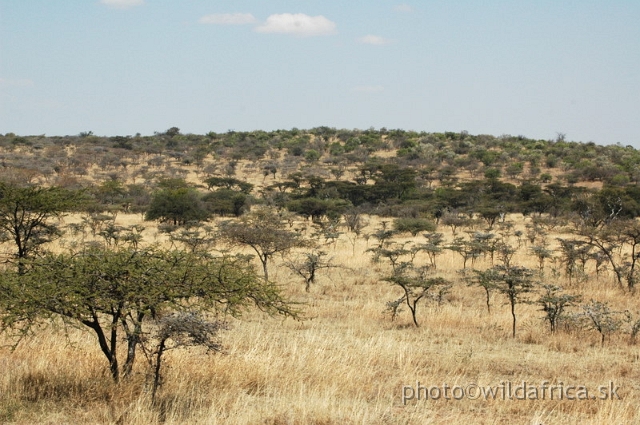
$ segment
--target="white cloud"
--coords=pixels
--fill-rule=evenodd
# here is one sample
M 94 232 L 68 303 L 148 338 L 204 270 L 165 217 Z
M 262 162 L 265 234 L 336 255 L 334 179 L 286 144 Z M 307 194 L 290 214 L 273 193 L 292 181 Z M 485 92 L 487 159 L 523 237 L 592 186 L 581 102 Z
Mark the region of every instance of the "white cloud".
M 198 22 L 202 24 L 232 25 L 239 25 L 255 23 L 256 19 L 252 14 L 248 13 L 236 13 L 230 14 L 213 14 L 204 16 L 200 18 Z
M 144 0 L 100 0 L 100 3 L 105 5 L 109 7 L 120 9 L 127 9 L 135 6 L 139 6 L 144 4 Z
M 380 85 L 375 85 L 373 86 L 357 86 L 353 88 L 353 92 L 354 91 L 362 93 L 379 93 L 383 91 L 384 91 L 384 87 Z
M 401 12 L 413 12 L 413 8 L 409 5 L 405 3 L 397 5 L 394 8 L 394 10 Z
M 379 36 L 373 35 L 366 35 L 366 36 L 359 38 L 358 41 L 364 44 L 377 45 L 382 45 L 389 44 L 390 40 L 384 38 Z
M 33 81 L 29 79 L 10 79 L 0 78 L 0 88 L 13 87 L 32 87 L 35 85 Z
M 254 29 L 258 32 L 267 33 L 272 33 L 289 34 L 301 36 L 310 36 L 327 35 L 335 33 L 336 29 L 336 24 L 321 15 L 313 17 L 305 14 L 294 14 L 287 13 L 283 14 L 274 14 L 268 17 L 265 23 Z

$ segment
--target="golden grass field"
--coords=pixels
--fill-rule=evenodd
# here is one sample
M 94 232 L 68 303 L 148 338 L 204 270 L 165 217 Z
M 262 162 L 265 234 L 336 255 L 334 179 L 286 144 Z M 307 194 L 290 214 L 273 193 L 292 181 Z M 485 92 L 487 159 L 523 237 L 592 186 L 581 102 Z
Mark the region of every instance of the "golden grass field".
M 338 242 L 324 247 L 342 268 L 323 270 L 318 283 L 306 294 L 303 283 L 277 261 L 270 265 L 273 280 L 283 285 L 286 295 L 303 304 L 305 320 L 270 318 L 254 311 L 232 321 L 232 328 L 221 335 L 225 353 L 207 355 L 198 349 L 170 351 L 167 356 L 166 382 L 159 391 L 160 407 L 151 408 L 145 386 L 145 371 L 142 360 L 133 380 L 114 386 L 93 335 L 85 331 L 52 326 L 24 342 L 13 353 L 7 348 L 0 350 L 0 422 L 22 424 L 150 424 L 154 423 L 183 424 L 432 424 L 453 423 L 502 424 L 640 424 L 639 390 L 640 358 L 638 349 L 623 332 L 615 335 L 602 346 L 595 331 L 561 331 L 551 336 L 537 305 L 518 305 L 518 337 L 510 338 L 511 317 L 505 299 L 496 293 L 491 314 L 486 313 L 483 290 L 465 285 L 456 271 L 463 267 L 460 256 L 447 250 L 437 259 L 440 273 L 455 283 L 443 306 L 425 301 L 417 312 L 422 327 L 414 327 L 406 308 L 394 322 L 384 312 L 385 302 L 399 298 L 401 290 L 380 279 L 391 271 L 388 263 L 373 264 L 366 249 L 375 242 L 359 238 L 354 248 L 344 233 Z M 510 383 L 584 385 L 591 389 L 614 382 L 621 400 L 553 400 L 493 400 L 402 400 L 403 386 L 416 386 L 418 380 L 422 386 L 496 385 Z M 637 298 L 619 289 L 609 275 L 596 282 L 594 278 L 566 287 L 571 292 L 582 293 L 585 299 L 608 301 L 619 310 L 638 311 Z M 523 244 L 512 263 L 536 268 L 538 263 Z M 155 225 L 145 223 L 145 242 L 157 241 Z M 141 223 L 141 216 L 119 214 L 118 224 Z M 568 285 L 563 277 L 544 277 L 543 281 Z M 474 267 L 487 268 L 490 261 L 479 258 Z M 371 219 L 367 232 L 377 228 L 379 219 Z M 420 264 L 428 260 L 422 252 L 415 261 Z M 522 216 L 513 216 L 518 227 L 524 224 Z M 448 228 L 439 228 L 449 238 Z
M 460 255 L 446 250 L 438 258 L 438 273 L 455 284 L 442 306 L 425 300 L 418 307 L 419 328 L 414 327 L 406 307 L 394 322 L 385 311 L 385 302 L 399 298 L 402 290 L 381 279 L 392 271 L 388 263 L 373 264 L 367 251 L 376 241 L 360 238 L 352 245 L 353 235 L 345 232 L 336 243 L 322 247 L 340 268 L 322 270 L 318 283 L 305 293 L 303 282 L 277 259 L 269 266 L 271 279 L 281 284 L 287 297 L 302 304 L 304 320 L 273 318 L 254 311 L 231 321 L 232 328 L 220 334 L 225 353 L 208 355 L 196 348 L 171 351 L 166 355 L 165 384 L 159 389 L 159 406 L 152 407 L 146 385 L 144 361 L 140 358 L 134 379 L 114 385 L 93 334 L 81 329 L 50 325 L 11 351 L 3 338 L 0 359 L 0 423 L 29 424 L 262 424 L 266 425 L 413 424 L 471 423 L 476 424 L 640 424 L 640 350 L 623 331 L 610 337 L 603 346 L 596 331 L 562 330 L 551 336 L 539 306 L 518 304 L 518 337 L 511 339 L 511 317 L 505 297 L 495 293 L 491 315 L 487 313 L 482 289 L 467 286 L 457 271 L 463 267 Z M 403 386 L 466 386 L 470 384 L 493 387 L 508 382 L 518 386 L 524 381 L 533 386 L 548 380 L 549 385 L 583 385 L 593 390 L 612 381 L 619 389 L 620 400 L 549 400 L 486 400 L 402 400 Z M 610 274 L 571 284 L 548 263 L 541 281 L 563 285 L 569 292 L 582 294 L 585 300 L 607 301 L 618 311 L 630 310 L 637 318 L 640 308 L 637 297 L 618 288 Z M 144 243 L 162 243 L 166 237 L 158 234 L 155 223 L 143 222 L 140 215 L 118 214 L 119 225 L 144 224 Z M 525 242 L 515 256 L 512 263 L 537 269 L 538 264 Z M 259 186 L 265 179 L 244 161 L 239 166 L 239 177 Z M 62 249 L 74 242 L 69 235 L 50 248 Z M 365 234 L 379 229 L 380 218 L 371 218 Z M 527 218 L 511 216 L 516 228 L 524 229 Z M 184 178 L 199 183 L 202 176 L 192 169 Z M 488 259 L 478 259 L 473 267 L 483 269 L 491 266 Z M 451 229 L 440 226 L 439 230 L 451 242 Z M 416 264 L 426 264 L 426 253 L 417 255 Z M 72 216 L 65 219 L 67 223 L 80 220 Z M 420 236 L 413 239 L 422 244 L 426 240 Z M 558 235 L 548 235 L 552 245 Z M 410 237 L 395 237 L 402 242 Z

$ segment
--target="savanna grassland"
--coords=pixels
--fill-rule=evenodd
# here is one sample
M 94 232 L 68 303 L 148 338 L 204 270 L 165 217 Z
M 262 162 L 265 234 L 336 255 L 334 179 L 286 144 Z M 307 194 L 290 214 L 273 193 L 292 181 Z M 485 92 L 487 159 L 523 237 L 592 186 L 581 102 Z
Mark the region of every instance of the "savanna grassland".
M 298 319 L 264 313 L 250 306 L 238 317 L 224 317 L 230 326 L 217 335 L 222 351 L 208 354 L 203 347 L 178 348 L 165 353 L 163 380 L 152 403 L 148 367 L 140 355 L 129 378 L 114 382 L 93 333 L 55 318 L 40 323 L 12 350 L 15 339 L 5 332 L 0 357 L 0 423 L 183 424 L 414 424 L 467 423 L 496 424 L 640 424 L 640 352 L 635 340 L 640 312 L 635 286 L 635 244 L 611 235 L 632 229 L 635 222 L 635 175 L 638 156 L 633 148 L 588 146 L 577 143 L 452 135 L 383 135 L 374 140 L 371 135 L 275 135 L 271 142 L 230 141 L 233 135 L 192 142 L 175 130 L 142 140 L 147 152 L 132 138 L 98 138 L 88 133 L 59 142 L 49 137 L 4 137 L 2 180 L 18 185 L 54 186 L 84 191 L 84 206 L 51 220 L 64 232 L 34 250 L 33 256 L 77 250 L 85 244 L 113 250 L 132 241 L 124 237 L 135 228 L 137 245 L 185 249 L 185 227 L 211 237 L 203 246 L 210 252 L 254 253 L 250 247 L 234 244 L 221 236 L 224 225 L 265 209 L 280 215 L 283 228 L 310 242 L 268 259 L 269 277 L 300 312 Z M 421 386 L 495 386 L 511 384 L 584 386 L 598 396 L 597 386 L 615 384 L 620 399 L 552 400 L 482 399 L 403 400 L 403 390 Z M 154 194 L 175 189 L 158 183 L 168 178 L 180 180 L 203 197 L 215 191 L 215 184 L 229 184 L 203 205 L 213 208 L 205 218 L 174 225 L 168 217 L 148 220 Z M 515 338 L 509 299 L 498 277 L 491 281 L 488 312 L 486 290 L 478 284 L 478 273 L 502 266 L 526 268 L 531 286 L 517 294 Z M 557 285 L 570 297 L 553 333 L 540 300 L 546 285 Z M 321 253 L 327 267 L 319 269 L 307 292 L 304 279 L 289 266 L 303 263 L 308 252 Z M 410 283 L 412 297 L 421 293 L 420 283 L 442 277 L 442 283 L 428 288 L 416 305 L 416 327 L 406 302 L 395 303 L 405 294 L 399 282 Z M 8 270 L 16 265 L 14 242 L 6 237 L 2 246 Z M 362 178 L 372 193 L 361 193 L 326 181 L 349 182 Z M 467 201 L 479 186 L 469 188 L 474 181 L 486 184 L 476 202 Z M 426 247 L 428 235 L 443 234 L 435 246 Z M 612 262 L 602 257 L 597 241 L 610 251 Z M 242 191 L 237 182 L 251 183 L 252 189 Z M 262 264 L 254 257 L 251 264 L 260 273 Z M 587 172 L 609 172 L 589 179 Z M 357 216 L 358 226 L 346 224 Z

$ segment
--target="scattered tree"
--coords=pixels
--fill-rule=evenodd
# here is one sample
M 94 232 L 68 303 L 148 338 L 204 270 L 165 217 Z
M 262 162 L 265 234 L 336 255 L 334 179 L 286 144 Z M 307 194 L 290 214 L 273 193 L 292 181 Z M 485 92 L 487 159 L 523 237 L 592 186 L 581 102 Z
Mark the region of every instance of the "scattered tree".
M 487 270 L 483 276 L 483 279 L 490 283 L 492 287 L 507 297 L 510 307 L 512 319 L 512 337 L 516 338 L 516 305 L 520 303 L 526 303 L 525 295 L 533 290 L 534 285 L 533 278 L 533 271 L 527 268 L 519 266 L 513 266 L 497 265 Z
M 222 346 L 217 339 L 219 331 L 229 329 L 224 321 L 207 319 L 200 312 L 176 312 L 156 319 L 156 330 L 151 337 L 141 339 L 141 347 L 147 359 L 152 379 L 151 400 L 155 403 L 157 391 L 162 383 L 162 376 L 161 371 L 163 356 L 167 351 L 182 347 L 201 346 L 207 348 L 207 353 L 221 351 Z
M 315 284 L 318 273 L 321 269 L 326 269 L 338 267 L 332 263 L 332 258 L 324 258 L 328 254 L 323 251 L 311 251 L 303 254 L 303 258 L 296 261 L 287 261 L 285 264 L 289 269 L 299 276 L 304 279 L 306 292 L 310 291 L 311 284 Z
M 4 239 L 13 241 L 16 249 L 15 256 L 17 260 L 19 269 L 23 270 L 23 261 L 39 251 L 43 245 L 55 239 L 61 235 L 59 227 L 52 220 L 61 218 L 64 214 L 81 207 L 84 197 L 82 193 L 55 187 L 20 186 L 8 183 L 0 182 L 0 230 Z
M 430 220 L 422 218 L 397 218 L 394 222 L 394 228 L 396 232 L 400 233 L 407 232 L 415 237 L 418 233 L 423 232 L 432 232 L 436 230 L 436 226 L 434 222 Z
M 393 318 L 397 314 L 397 310 L 402 303 L 405 303 L 411 312 L 413 322 L 416 327 L 420 327 L 417 320 L 417 306 L 420 300 L 428 296 L 433 289 L 449 285 L 448 281 L 441 277 L 430 277 L 428 269 L 423 267 L 417 268 L 405 263 L 403 266 L 396 269 L 392 275 L 382 279 L 400 287 L 403 291 L 403 296 L 399 299 L 386 305 L 391 309 Z
M 434 232 L 422 234 L 427 239 L 427 243 L 420 245 L 421 250 L 426 252 L 431 266 L 435 271 L 436 267 L 436 257 L 442 253 L 442 244 L 444 240 L 444 237 L 442 233 L 437 233 Z
M 467 278 L 468 285 L 473 285 L 481 287 L 485 293 L 485 302 L 487 309 L 488 314 L 491 314 L 491 296 L 494 289 L 496 289 L 495 274 L 492 270 L 481 271 L 473 269 L 474 275 Z
M 228 221 L 220 224 L 220 237 L 233 245 L 240 245 L 247 246 L 255 251 L 262 265 L 265 280 L 269 281 L 268 264 L 275 254 L 284 254 L 294 248 L 307 246 L 308 242 L 302 238 L 300 234 L 286 229 L 286 223 L 280 215 L 267 208 L 263 208 L 246 214 L 237 221 Z
M 542 285 L 543 293 L 537 302 L 542 308 L 542 310 L 545 314 L 544 320 L 548 322 L 550 327 L 550 331 L 552 334 L 556 332 L 560 321 L 564 316 L 566 308 L 573 306 L 582 298 L 578 295 L 572 295 L 563 293 L 561 287 L 550 284 Z
M 607 303 L 591 300 L 589 303 L 582 306 L 582 313 L 578 314 L 578 317 L 585 319 L 588 327 L 600 333 L 601 337 L 601 344 L 604 345 L 605 339 L 620 328 L 622 324 L 621 313 L 612 310 Z

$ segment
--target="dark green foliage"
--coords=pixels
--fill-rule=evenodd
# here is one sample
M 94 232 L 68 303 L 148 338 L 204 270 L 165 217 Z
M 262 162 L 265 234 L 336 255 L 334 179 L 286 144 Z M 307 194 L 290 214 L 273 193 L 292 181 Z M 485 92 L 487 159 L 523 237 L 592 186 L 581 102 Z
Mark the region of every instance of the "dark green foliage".
M 640 197 L 637 196 L 640 194 L 640 188 L 631 186 L 625 189 L 618 187 L 605 187 L 594 196 L 596 202 L 605 214 L 609 213 L 613 210 L 619 209 L 616 216 L 619 218 L 631 219 L 640 216 Z
M 167 130 L 166 129 L 165 135 L 172 138 L 180 134 L 180 129 L 177 127 L 172 127 Z
M 640 153 L 630 146 L 570 142 L 564 138 L 553 140 L 535 140 L 520 136 L 471 135 L 465 132 L 426 133 L 393 129 L 368 130 L 319 128 L 308 130 L 290 130 L 211 133 L 204 135 L 182 134 L 176 126 L 150 136 L 98 137 L 87 131 L 77 136 L 60 137 L 0 135 L 0 145 L 6 149 L 2 159 L 2 168 L 10 178 L 23 182 L 55 178 L 66 187 L 82 187 L 88 184 L 84 179 L 91 167 L 97 165 L 111 176 L 88 191 L 94 193 L 96 201 L 92 211 L 119 210 L 140 212 L 149 202 L 138 190 L 135 195 L 118 186 L 115 177 L 144 163 L 156 173 L 164 173 L 163 168 L 192 164 L 201 166 L 210 153 L 215 155 L 217 164 L 206 164 L 210 171 L 233 176 L 240 160 L 258 161 L 268 153 L 270 161 L 255 162 L 267 177 L 272 173 L 280 195 L 264 201 L 283 208 L 288 201 L 314 197 L 322 201 L 340 199 L 365 208 L 368 213 L 417 218 L 423 213 L 437 217 L 451 211 L 471 216 L 483 208 L 534 215 L 549 214 L 556 217 L 576 212 L 597 221 L 597 215 L 615 205 L 621 206 L 618 217 L 631 218 L 640 215 Z M 326 162 L 332 164 L 334 182 L 316 170 L 314 180 L 299 172 L 301 159 L 315 163 L 326 154 L 330 155 Z M 225 189 L 250 193 L 251 185 L 236 179 L 213 177 L 205 181 L 210 190 Z M 189 187 L 181 178 L 158 182 L 158 189 L 174 189 Z M 300 174 L 300 181 L 275 181 L 277 171 Z M 134 178 L 147 180 L 141 183 L 147 188 L 154 177 L 137 167 Z M 578 184 L 583 181 L 603 182 L 604 190 L 587 189 Z M 502 172 L 507 178 L 536 179 L 517 186 L 504 183 Z M 398 156 L 379 155 L 393 149 L 397 150 Z M 18 146 L 29 151 L 28 157 L 14 149 Z M 217 211 L 226 214 L 231 210 L 226 206 Z M 476 179 L 486 173 L 486 180 Z
M 526 215 L 530 213 L 536 213 L 541 214 L 550 210 L 553 201 L 550 195 L 544 192 L 541 186 L 530 182 L 524 182 L 519 188 L 518 198 L 519 198 L 521 212 Z
M 340 198 L 348 201 L 356 207 L 365 203 L 373 202 L 375 200 L 370 190 L 370 186 L 360 185 L 352 182 L 340 181 L 333 182 L 329 182 L 327 186 L 335 188 Z
M 160 190 L 153 195 L 151 202 L 145 216 L 145 220 L 158 220 L 161 222 L 170 222 L 176 225 L 183 225 L 189 222 L 193 222 L 204 221 L 209 217 L 209 213 L 201 199 L 200 193 L 193 189 L 184 187 L 182 188 L 169 188 Z
M 336 142 L 333 142 L 329 147 L 329 153 L 334 156 L 339 156 L 345 153 L 346 152 L 345 147 L 343 147 L 340 143 Z
M 96 201 L 105 206 L 112 206 L 116 204 L 121 205 L 127 202 L 127 190 L 120 180 L 114 179 L 116 180 L 106 180 L 99 185 L 94 187 L 92 191 L 96 199 Z
M 501 177 L 501 171 L 497 168 L 487 168 L 484 173 L 485 178 L 490 179 L 497 179 Z
M 395 164 L 385 164 L 377 167 L 376 171 L 371 175 L 375 182 L 373 191 L 378 201 L 383 201 L 394 198 L 400 199 L 404 199 L 409 197 L 411 193 L 416 187 L 416 174 L 415 170 L 408 168 L 402 168 Z
M 311 149 L 306 151 L 304 156 L 306 161 L 311 163 L 316 162 L 318 161 L 321 155 L 317 150 Z
M 399 218 L 394 221 L 394 229 L 400 233 L 407 232 L 414 236 L 421 232 L 432 232 L 436 230 L 436 224 L 431 220 L 424 218 Z
M 320 199 L 313 197 L 305 197 L 305 198 L 293 200 L 287 203 L 286 206 L 288 210 L 299 214 L 307 218 L 311 218 L 315 222 L 320 222 L 325 216 L 331 219 L 337 218 L 350 207 L 350 204 L 346 201 L 339 199 Z
M 222 215 L 220 216 L 230 215 L 239 216 L 249 209 L 247 193 L 226 189 L 220 189 L 202 196 L 202 201 L 204 204 L 206 209 L 213 214 Z
M 133 149 L 133 145 L 129 137 L 117 136 L 113 138 L 114 146 L 116 148 L 131 150 Z
M 572 205 L 571 207 L 572 200 L 576 199 L 583 191 L 582 189 L 569 186 L 563 186 L 557 183 L 552 183 L 545 187 L 544 192 L 550 196 L 546 198 L 549 202 L 547 212 L 555 217 L 572 210 Z
M 203 181 L 211 191 L 214 187 L 240 191 L 248 195 L 253 189 L 253 184 L 239 180 L 234 178 L 228 177 L 210 177 Z
M 515 162 L 506 167 L 505 171 L 507 175 L 511 178 L 514 178 L 518 176 L 523 172 L 524 164 L 521 162 Z
M 285 143 L 288 153 L 293 156 L 303 156 L 309 143 L 309 136 L 303 136 L 301 137 L 295 137 Z
M 152 198 L 151 194 L 147 187 L 143 185 L 137 184 L 131 184 L 127 186 L 127 203 L 125 209 L 126 212 L 137 213 L 143 213 L 147 210 Z
M 485 195 L 484 199 L 490 202 L 497 202 L 505 204 L 515 201 L 517 199 L 518 191 L 517 187 L 512 184 L 503 182 L 496 180 L 488 179 L 485 183 L 483 189 Z
M 290 182 L 288 186 L 294 188 L 295 196 L 299 201 L 305 198 L 316 198 L 321 201 L 338 198 L 347 201 L 356 206 L 366 203 L 377 204 L 393 200 L 401 200 L 410 199 L 415 192 L 417 186 L 415 180 L 416 174 L 414 170 L 407 168 L 401 168 L 394 164 L 368 163 L 360 171 L 361 176 L 357 182 L 335 181 L 326 182 L 323 178 L 315 176 L 289 175 Z M 296 211 L 302 210 L 301 214 L 308 216 L 320 216 L 324 213 L 311 214 L 315 207 L 324 208 L 318 201 L 309 201 L 305 206 L 294 202 L 289 209 Z M 374 184 L 364 184 L 372 179 Z

